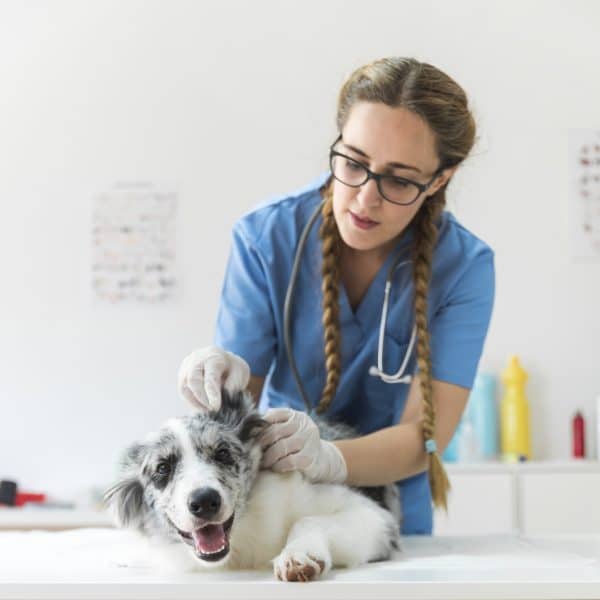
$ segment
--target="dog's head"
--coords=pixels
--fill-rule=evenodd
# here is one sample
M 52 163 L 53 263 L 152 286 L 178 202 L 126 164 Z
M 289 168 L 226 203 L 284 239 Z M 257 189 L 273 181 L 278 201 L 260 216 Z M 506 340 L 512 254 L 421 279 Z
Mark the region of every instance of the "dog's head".
M 194 556 L 202 563 L 208 565 L 221 565 L 226 562 L 229 552 L 229 536 L 236 514 L 240 515 L 258 472 L 261 455 L 257 437 L 267 424 L 253 407 L 250 395 L 244 392 L 230 395 L 222 389 L 222 406 L 218 412 L 202 413 L 168 420 L 158 432 L 150 434 L 144 442 L 134 444 L 126 450 L 122 463 L 120 480 L 106 492 L 105 498 L 120 526 L 135 528 L 148 535 L 157 535 L 188 545 Z

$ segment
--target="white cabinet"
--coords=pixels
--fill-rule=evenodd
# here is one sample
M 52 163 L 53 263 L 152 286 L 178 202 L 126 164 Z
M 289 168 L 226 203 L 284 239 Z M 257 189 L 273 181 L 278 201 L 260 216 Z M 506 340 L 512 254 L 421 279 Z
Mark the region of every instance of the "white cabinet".
M 457 473 L 450 476 L 452 488 L 448 501 L 448 514 L 441 511 L 435 513 L 434 521 L 436 534 L 457 534 L 466 535 L 489 534 L 499 534 L 513 531 L 515 486 L 513 475 L 506 473 Z
M 439 535 L 464 535 L 521 533 L 530 535 L 600 533 L 600 464 L 596 461 L 571 461 L 567 462 L 534 462 L 514 464 L 491 463 L 469 464 L 446 464 L 452 488 L 449 498 L 447 515 L 442 511 L 436 511 L 434 518 L 434 534 Z
M 600 472 L 596 473 L 522 473 L 519 491 L 519 503 L 522 508 L 523 533 L 530 535 L 563 533 L 584 534 L 600 532 Z

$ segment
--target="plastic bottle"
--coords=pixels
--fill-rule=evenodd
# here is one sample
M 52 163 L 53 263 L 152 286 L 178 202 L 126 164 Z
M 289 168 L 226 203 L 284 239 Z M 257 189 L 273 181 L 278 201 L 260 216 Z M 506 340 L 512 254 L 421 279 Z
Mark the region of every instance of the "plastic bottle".
M 461 432 L 461 424 L 459 423 L 455 432 L 442 456 L 442 460 L 447 463 L 454 463 L 458 462 L 459 458 L 459 443 Z
M 481 454 L 479 442 L 475 430 L 471 421 L 467 418 L 462 422 L 461 433 L 458 443 L 458 463 L 470 463 L 479 461 L 481 458 Z
M 442 457 L 443 461 L 448 463 L 465 462 L 474 462 L 482 460 L 497 458 L 499 450 L 498 429 L 498 409 L 496 399 L 496 378 L 488 373 L 478 373 L 474 381 L 467 405 L 460 422 Z
M 577 411 L 572 420 L 572 444 L 573 458 L 585 458 L 585 423 L 584 418 L 581 412 Z
M 509 358 L 509 363 L 502 375 L 502 382 L 506 385 L 500 408 L 501 418 L 501 451 L 503 462 L 518 462 L 531 459 L 531 449 L 528 402 L 525 393 L 525 384 L 528 376 L 525 370 L 521 367 L 518 357 L 514 355 Z
M 482 459 L 489 460 L 497 458 L 499 452 L 498 409 L 496 395 L 496 378 L 488 373 L 477 373 L 469 398 L 467 409 L 468 414 L 478 441 L 480 457 Z

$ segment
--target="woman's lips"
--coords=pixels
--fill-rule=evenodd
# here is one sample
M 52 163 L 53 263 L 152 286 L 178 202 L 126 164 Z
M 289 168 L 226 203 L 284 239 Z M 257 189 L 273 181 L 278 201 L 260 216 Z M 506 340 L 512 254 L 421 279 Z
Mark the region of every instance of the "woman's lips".
M 357 227 L 364 230 L 370 229 L 378 225 L 378 222 L 367 219 L 362 219 L 351 211 L 349 211 L 353 224 Z

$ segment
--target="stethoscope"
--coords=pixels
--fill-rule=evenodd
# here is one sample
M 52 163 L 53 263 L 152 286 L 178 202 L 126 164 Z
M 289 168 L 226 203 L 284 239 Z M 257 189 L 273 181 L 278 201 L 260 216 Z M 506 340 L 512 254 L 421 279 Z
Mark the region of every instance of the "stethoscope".
M 288 359 L 293 376 L 308 413 L 314 414 L 316 408 L 311 405 L 300 377 L 293 354 L 290 330 L 291 313 L 293 296 L 297 281 L 300 262 L 308 236 L 322 209 L 322 201 L 314 211 L 301 234 L 295 254 L 289 283 L 286 292 L 284 303 L 284 324 L 283 328 L 284 342 Z M 382 381 L 389 384 L 402 383 L 411 383 L 412 375 L 405 373 L 416 338 L 416 327 L 413 328 L 408 347 L 400 367 L 395 374 L 384 373 L 383 361 L 385 332 L 390 293 L 394 274 L 397 269 L 411 262 L 410 258 L 403 260 L 403 255 L 399 254 L 394 260 L 388 271 L 386 281 L 379 331 L 377 359 L 377 365 L 370 366 L 369 375 L 380 377 Z

